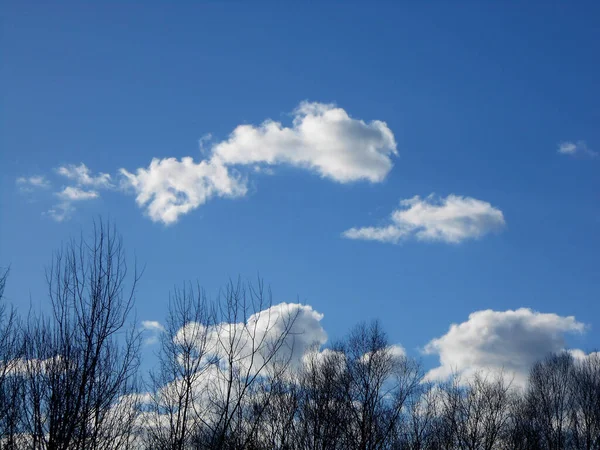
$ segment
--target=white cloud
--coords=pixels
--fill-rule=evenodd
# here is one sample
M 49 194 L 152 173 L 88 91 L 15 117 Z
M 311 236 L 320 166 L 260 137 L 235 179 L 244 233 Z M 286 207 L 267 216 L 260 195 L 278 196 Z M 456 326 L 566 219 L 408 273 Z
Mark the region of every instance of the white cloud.
M 586 142 L 581 140 L 576 142 L 572 141 L 565 141 L 560 143 L 558 147 L 558 153 L 566 155 L 575 156 L 585 156 L 594 158 L 600 156 L 598 152 L 592 150 L 588 147 Z
M 93 199 L 98 198 L 99 195 L 98 192 L 91 190 L 92 191 L 87 191 L 77 187 L 68 186 L 64 188 L 61 192 L 55 193 L 58 197 L 68 201 L 81 201 Z
M 136 201 L 140 207 L 146 207 L 148 216 L 154 221 L 160 221 L 166 224 L 171 224 L 177 221 L 180 215 L 185 214 L 203 204 L 213 197 L 235 197 L 244 196 L 247 191 L 245 181 L 239 176 L 231 173 L 224 165 L 212 160 L 195 163 L 191 157 L 184 157 L 180 161 L 174 158 L 153 159 L 148 168 L 138 168 L 135 174 L 121 168 L 121 172 L 125 177 L 127 186 L 131 186 L 137 194 Z
M 391 243 L 398 243 L 404 239 L 413 238 L 423 241 L 438 241 L 450 243 L 459 243 L 468 239 L 479 238 L 486 234 L 504 228 L 505 222 L 502 211 L 494 207 L 490 203 L 469 197 L 464 197 L 451 194 L 445 198 L 435 198 L 433 194 L 424 199 L 417 196 L 400 202 L 401 208 L 392 212 L 390 224 L 380 227 L 372 227 L 352 228 L 344 232 L 343 236 L 350 239 L 370 240 Z
M 21 177 L 17 178 L 16 182 L 19 186 L 21 191 L 26 192 L 31 192 L 34 188 L 45 189 L 49 188 L 51 185 L 49 181 L 43 176 L 35 175 L 37 176 L 25 177 Z
M 90 169 L 83 163 L 82 163 L 78 165 L 69 164 L 71 165 L 61 166 L 56 169 L 57 173 L 73 181 L 78 185 L 85 186 L 89 186 L 101 188 L 112 188 L 111 177 L 108 173 L 100 173 L 96 176 L 92 176 Z
M 292 120 L 289 126 L 268 118 L 259 125 L 238 125 L 225 140 L 213 142 L 210 133 L 198 140 L 202 159 L 195 163 L 194 157 L 152 159 L 149 165 L 130 171 L 124 168 L 119 169 L 121 189 L 135 193 L 138 206 L 144 209 L 151 220 L 168 224 L 176 223 L 179 218 L 216 197 L 236 198 L 245 196 L 248 192 L 247 177 L 238 172 L 272 175 L 279 164 L 305 169 L 339 183 L 366 181 L 374 183 L 383 181 L 392 168 L 397 151 L 394 135 L 385 122 L 378 120 L 367 122 L 352 117 L 343 109 L 334 105 L 316 102 L 302 102 L 292 113 Z M 64 201 L 46 213 L 58 221 L 67 219 L 74 208 L 70 202 L 99 197 L 102 189 L 116 189 L 118 184 L 108 173 L 94 173 L 83 163 L 58 166 L 54 172 L 71 182 L 58 194 Z M 26 185 L 45 186 L 44 177 L 18 178 L 17 182 L 24 190 Z
M 160 322 L 156 321 L 145 320 L 141 322 L 141 328 L 150 335 L 144 341 L 146 345 L 156 344 L 159 340 L 159 335 L 165 331 L 164 326 Z
M 293 113 L 292 127 L 288 127 L 269 119 L 258 126 L 244 125 L 237 126 L 227 140 L 214 143 L 209 152 L 204 145 L 212 138 L 209 134 L 200 140 L 201 154 L 208 154 L 207 158 L 196 163 L 192 157 L 153 159 L 148 168 L 139 168 L 133 173 L 121 168 L 120 172 L 125 178 L 125 185 L 133 188 L 137 195 L 136 200 L 139 206 L 145 208 L 148 215 L 152 220 L 170 224 L 176 222 L 181 216 L 202 205 L 214 197 L 241 197 L 247 194 L 246 179 L 230 168 L 247 166 L 250 171 L 271 174 L 273 166 L 285 164 L 314 171 L 325 177 L 341 183 L 363 180 L 380 183 L 393 167 L 391 157 L 397 153 L 393 134 L 384 122 L 375 120 L 369 123 L 351 118 L 345 110 L 329 104 L 302 102 Z
M 256 350 L 257 343 L 263 343 L 264 351 L 270 352 L 275 340 L 284 335 L 284 331 L 289 327 L 288 333 L 281 344 L 276 360 L 289 360 L 290 364 L 295 365 L 300 363 L 304 355 L 310 350 L 325 343 L 328 337 L 320 323 L 323 317 L 309 305 L 293 303 L 280 303 L 269 308 L 258 312 L 249 316 L 245 323 L 220 323 L 207 328 L 202 325 L 191 322 L 177 332 L 174 340 L 183 340 L 187 337 L 203 337 L 198 344 L 203 346 L 203 351 L 214 357 L 222 358 L 226 355 L 228 350 L 223 346 L 229 344 L 232 339 L 235 343 L 235 362 L 241 367 L 245 367 L 246 363 L 251 362 L 253 368 L 260 367 L 263 363 L 263 354 L 260 350 L 254 357 L 250 358 Z
M 579 322 L 572 316 L 565 317 L 550 313 L 539 313 L 526 308 L 521 308 L 516 310 L 499 311 L 485 310 L 472 313 L 466 322 L 452 325 L 446 334 L 429 342 L 424 350 L 425 353 L 439 355 L 440 365 L 428 372 L 426 378 L 430 380 L 444 380 L 456 373 L 468 378 L 478 371 L 504 372 L 513 377 L 516 384 L 523 385 L 533 363 L 553 352 L 565 350 L 565 333 L 582 333 L 585 329 L 584 323 Z
M 95 199 L 99 197 L 98 192 L 93 190 L 87 191 L 79 187 L 67 186 L 61 191 L 53 194 L 61 200 L 61 202 L 55 205 L 45 213 L 57 222 L 62 222 L 69 219 L 71 215 L 75 210 L 73 203 L 78 202 Z
M 53 207 L 43 214 L 47 215 L 57 222 L 62 222 L 69 219 L 71 215 L 76 209 L 68 202 L 63 202 L 58 204 L 53 206 Z
M 103 189 L 110 189 L 114 187 L 111 181 L 111 175 L 104 173 L 100 173 L 94 176 L 86 165 L 82 163 L 78 165 L 72 165 L 61 166 L 55 169 L 56 173 L 72 181 L 72 185 L 66 186 L 60 191 L 53 194 L 60 199 L 60 202 L 44 213 L 56 221 L 61 222 L 69 219 L 71 215 L 75 210 L 74 203 L 95 199 L 100 197 L 98 190 Z
M 285 164 L 314 170 L 322 176 L 343 183 L 361 180 L 381 182 L 393 167 L 391 157 L 397 153 L 394 135 L 384 122 L 376 120 L 369 123 L 351 118 L 345 110 L 330 104 L 302 102 L 294 112 L 292 126 L 287 128 L 280 123 L 272 120 L 267 120 L 259 126 L 241 125 L 236 128 L 226 141 L 219 143 L 213 147 L 213 158 L 218 158 L 226 164 L 236 164 L 247 165 L 261 163 L 270 165 Z
M 323 316 L 308 305 L 289 303 L 281 303 L 249 316 L 244 323 L 232 323 L 224 322 L 208 326 L 192 322 L 179 329 L 174 338 L 175 343 L 186 342 L 190 343 L 197 342 L 199 352 L 202 356 L 198 369 L 197 376 L 193 377 L 191 399 L 195 412 L 209 423 L 219 418 L 219 406 L 229 395 L 228 389 L 232 389 L 232 398 L 240 398 L 244 405 L 249 405 L 262 394 L 262 390 L 246 389 L 244 384 L 228 384 L 230 355 L 235 373 L 242 377 L 249 376 L 249 382 L 260 382 L 255 376 L 262 367 L 262 374 L 268 374 L 273 365 L 265 363 L 264 356 L 274 350 L 272 346 L 286 327 L 290 325 L 289 319 L 294 320 L 277 355 L 277 361 L 289 361 L 292 367 L 299 368 L 306 354 L 326 341 L 327 337 L 320 323 Z M 155 392 L 145 395 L 143 400 L 147 402 L 152 398 L 163 404 L 168 404 L 182 392 L 182 380 L 178 378 L 163 386 Z M 167 415 L 148 413 L 145 419 L 168 425 Z M 159 324 L 150 320 L 147 325 L 153 329 L 159 328 Z
M 573 357 L 576 362 L 585 362 L 585 361 L 593 359 L 600 360 L 600 352 L 596 352 L 586 353 L 583 351 L 579 349 L 569 349 L 568 351 Z
M 153 321 L 145 320 L 141 322 L 142 329 L 152 331 L 159 332 L 163 332 L 165 329 L 163 325 L 159 322 L 157 321 Z

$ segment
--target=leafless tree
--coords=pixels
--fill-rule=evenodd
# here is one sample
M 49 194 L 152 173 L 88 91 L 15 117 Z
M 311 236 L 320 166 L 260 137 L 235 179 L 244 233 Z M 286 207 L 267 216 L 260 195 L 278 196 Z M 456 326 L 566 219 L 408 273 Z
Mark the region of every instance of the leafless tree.
M 569 354 L 565 352 L 558 354 L 554 354 L 535 364 L 531 371 L 529 379 L 528 401 L 531 409 L 535 412 L 531 415 L 533 428 L 539 433 L 544 448 L 548 450 L 561 450 L 569 447 L 572 435 L 570 427 L 571 411 L 574 405 L 574 400 L 571 387 L 571 380 L 574 373 L 574 364 L 573 357 Z
M 342 449 L 346 445 L 345 438 L 348 431 L 346 427 L 349 423 L 349 409 L 347 408 L 349 383 L 346 362 L 346 356 L 341 345 L 319 352 L 318 347 L 307 354 L 302 368 L 299 373 L 297 382 L 298 404 L 297 418 L 295 424 L 295 448 L 305 450 L 311 449 L 326 450 Z
M 570 424 L 572 428 L 573 442 L 573 447 L 578 450 L 588 450 L 600 448 L 600 353 L 592 353 L 582 361 L 575 361 L 574 368 L 571 380 L 571 386 L 572 404 L 570 416 Z
M 257 284 L 230 283 L 217 301 L 217 311 L 216 330 L 214 334 L 216 364 L 219 368 L 210 382 L 207 416 L 208 420 L 204 429 L 210 449 L 245 449 L 255 440 L 263 415 L 277 390 L 273 388 L 286 374 L 293 351 L 294 339 L 292 332 L 298 313 L 292 310 L 273 311 L 271 290 L 265 290 L 263 282 L 259 280 Z
M 260 281 L 256 284 L 230 282 L 215 301 L 209 301 L 199 285 L 185 284 L 170 295 L 168 315 L 160 334 L 157 370 L 152 371 L 144 393 L 138 382 L 140 332 L 131 316 L 138 273 L 129 274 L 121 239 L 108 223 L 95 226 L 92 239 L 69 242 L 55 254 L 47 275 L 51 314 L 32 313 L 22 322 L 13 309 L 4 304 L 3 294 L 9 270 L 0 270 L 0 449 L 53 450 L 114 450 L 119 449 L 202 450 L 600 450 L 600 354 L 556 353 L 535 364 L 523 389 L 513 387 L 504 374 L 486 376 L 483 372 L 461 379 L 458 375 L 443 383 L 425 382 L 418 362 L 405 356 L 401 348 L 391 345 L 378 322 L 357 325 L 342 341 L 323 349 L 318 342 L 308 351 L 296 351 L 296 334 L 304 332 L 299 326 L 297 305 L 273 305 L 271 294 Z
M 208 302 L 201 288 L 188 286 L 175 292 L 171 299 L 169 316 L 161 341 L 160 366 L 151 378 L 152 391 L 149 412 L 144 415 L 148 430 L 147 439 L 148 447 L 171 449 L 197 448 L 202 449 L 245 449 L 256 445 L 263 437 L 263 420 L 273 401 L 281 392 L 293 349 L 294 337 L 291 333 L 297 313 L 293 311 L 273 311 L 270 291 L 265 291 L 263 284 L 260 280 L 257 284 L 230 283 L 214 303 Z
M 23 354 L 22 337 L 19 320 L 15 310 L 4 303 L 4 291 L 9 271 L 0 269 L 0 448 L 12 449 L 17 447 L 17 437 L 20 431 L 22 406 L 22 381 L 20 372 Z
M 134 323 L 129 323 L 138 276 L 135 270 L 131 278 L 131 285 L 127 289 L 128 270 L 121 238 L 110 224 L 95 224 L 92 240 L 71 241 L 55 254 L 47 274 L 48 290 L 52 308 L 52 317 L 30 317 L 26 334 L 27 381 L 25 395 L 26 410 L 25 419 L 27 435 L 31 437 L 31 447 L 37 449 L 99 449 L 126 448 L 129 443 L 130 426 L 137 407 L 118 402 L 137 391 L 136 378 L 139 359 L 140 336 Z
M 438 431 L 439 418 L 441 414 L 440 407 L 441 402 L 440 397 L 440 392 L 436 383 L 430 382 L 422 382 L 418 389 L 413 392 L 409 399 L 408 406 L 408 416 L 403 426 L 401 443 L 397 447 L 401 449 L 412 450 L 424 450 L 428 449 L 432 450 L 437 448 L 438 440 Z
M 165 327 L 160 337 L 159 368 L 150 374 L 150 386 L 151 398 L 145 419 L 147 431 L 146 448 L 181 450 L 189 448 L 193 432 L 202 426 L 202 397 L 203 391 L 202 378 L 211 367 L 212 361 L 208 357 L 211 350 L 210 331 L 214 326 L 214 314 L 201 287 L 188 284 L 180 289 L 176 289 L 170 298 L 168 315 Z
M 418 386 L 421 379 L 421 375 L 418 365 L 413 361 L 400 354 L 394 352 L 378 322 L 369 325 L 361 324 L 354 328 L 345 343 L 345 352 L 347 368 L 348 384 L 346 407 L 349 409 L 350 423 L 348 427 L 347 442 L 348 447 L 363 450 L 386 449 L 394 439 L 400 424 L 403 408 L 408 398 Z

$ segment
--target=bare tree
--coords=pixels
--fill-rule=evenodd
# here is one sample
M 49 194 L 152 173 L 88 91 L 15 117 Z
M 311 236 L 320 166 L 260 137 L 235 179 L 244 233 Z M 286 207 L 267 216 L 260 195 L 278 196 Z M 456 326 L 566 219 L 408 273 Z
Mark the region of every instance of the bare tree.
M 207 301 L 203 289 L 187 284 L 181 289 L 176 289 L 170 298 L 167 322 L 160 338 L 159 368 L 150 375 L 151 398 L 145 424 L 147 428 L 146 444 L 147 448 L 181 450 L 189 447 L 194 431 L 202 426 L 201 402 L 203 393 L 202 378 L 211 367 L 212 362 L 208 357 L 213 343 L 209 342 L 211 329 L 214 325 L 214 313 Z
M 230 283 L 214 304 L 208 302 L 201 288 L 186 286 L 171 297 L 169 316 L 162 336 L 159 368 L 151 376 L 151 401 L 144 416 L 147 432 L 146 440 L 148 448 L 182 449 L 187 448 L 210 449 L 245 449 L 257 445 L 264 436 L 263 419 L 272 406 L 272 402 L 281 394 L 293 349 L 294 337 L 291 333 L 297 314 L 291 310 L 273 310 L 270 292 L 266 292 L 260 280 L 257 285 Z
M 592 353 L 580 361 L 575 362 L 571 380 L 571 393 L 573 400 L 570 416 L 570 424 L 572 428 L 573 442 L 574 448 L 578 450 L 588 450 L 600 448 L 600 353 Z
M 571 378 L 573 374 L 574 366 L 573 357 L 569 354 L 564 352 L 559 354 L 554 354 L 535 364 L 531 371 L 529 379 L 528 401 L 531 409 L 536 412 L 531 415 L 534 428 L 540 435 L 544 448 L 550 450 L 561 450 L 569 447 L 572 434 L 570 428 L 571 413 L 574 403 L 571 387 Z
M 131 405 L 126 407 L 118 400 L 135 392 L 139 359 L 140 336 L 133 323 L 128 323 L 133 306 L 135 289 L 139 274 L 134 270 L 130 287 L 126 288 L 128 270 L 121 238 L 110 224 L 94 224 L 94 234 L 91 240 L 71 241 L 55 254 L 52 265 L 47 272 L 48 291 L 52 306 L 52 317 L 30 317 L 26 332 L 27 388 L 25 393 L 27 434 L 32 437 L 32 448 L 55 449 L 97 449 L 124 448 L 129 440 L 130 425 L 136 408 Z
M 333 450 L 345 448 L 344 440 L 347 433 L 346 425 L 349 424 L 350 412 L 347 406 L 347 394 L 349 387 L 349 378 L 347 373 L 346 356 L 341 345 L 320 352 L 317 348 L 306 355 L 304 364 L 297 380 L 298 392 L 298 407 L 295 438 L 295 448 L 305 450 L 311 449 L 326 450 Z
M 393 441 L 400 424 L 403 408 L 408 398 L 417 388 L 421 379 L 421 373 L 417 364 L 403 355 L 394 352 L 378 322 L 374 322 L 368 326 L 364 324 L 359 325 L 352 330 L 345 344 L 348 384 L 346 407 L 350 410 L 350 424 L 348 428 L 347 439 L 347 447 L 363 450 L 385 449 Z
M 418 450 L 433 449 L 437 448 L 438 440 L 438 428 L 440 413 L 440 392 L 437 388 L 437 384 L 430 382 L 424 382 L 413 393 L 409 398 L 408 407 L 408 417 L 403 426 L 402 436 L 399 448 L 409 450 Z
M 22 358 L 23 354 L 22 337 L 19 320 L 15 310 L 4 303 L 4 291 L 9 271 L 0 269 L 0 448 L 12 449 L 17 447 L 17 437 L 20 431 L 22 406 L 22 376 L 21 371 L 23 363 Z
M 264 413 L 277 391 L 273 388 L 286 374 L 293 351 L 294 339 L 292 332 L 298 313 L 293 310 L 274 311 L 271 292 L 265 289 L 260 279 L 256 285 L 230 282 L 217 302 L 217 317 L 214 336 L 215 348 L 214 352 L 216 369 L 210 382 L 206 425 L 204 435 L 211 449 L 246 449 L 254 440 Z

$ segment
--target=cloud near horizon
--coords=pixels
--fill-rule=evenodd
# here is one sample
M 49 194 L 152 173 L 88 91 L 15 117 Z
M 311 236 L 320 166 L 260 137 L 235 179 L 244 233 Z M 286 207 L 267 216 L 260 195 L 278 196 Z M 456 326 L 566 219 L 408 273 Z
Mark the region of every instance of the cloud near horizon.
M 549 354 L 566 350 L 565 336 L 570 333 L 584 333 L 585 325 L 571 316 L 560 316 L 556 314 L 535 312 L 527 308 L 521 308 L 516 310 L 499 311 L 487 310 L 477 311 L 470 314 L 468 320 L 459 324 L 452 324 L 446 334 L 429 342 L 424 349 L 425 354 L 439 356 L 440 365 L 426 373 L 426 379 L 433 381 L 443 381 L 456 374 L 467 379 L 478 371 L 491 372 L 497 374 L 502 372 L 513 378 L 516 385 L 524 385 L 532 365 Z M 583 352 L 573 350 L 575 356 L 582 356 Z
M 451 194 L 444 198 L 439 198 L 432 194 L 425 198 L 417 196 L 400 201 L 400 208 L 393 211 L 388 224 L 380 227 L 371 226 L 358 228 L 354 227 L 342 233 L 343 237 L 350 239 L 376 241 L 397 244 L 405 240 L 413 238 L 420 241 L 445 242 L 455 244 L 471 239 L 477 239 L 491 232 L 501 230 L 505 225 L 505 221 L 502 211 L 494 207 L 490 203 L 472 198 Z
M 264 362 L 260 353 L 251 358 L 258 342 L 264 343 L 266 349 L 271 347 L 279 337 L 285 335 L 285 339 L 278 352 L 278 360 L 287 360 L 293 365 L 299 364 L 307 351 L 317 346 L 322 346 L 327 340 L 327 335 L 320 322 L 323 318 L 323 314 L 319 313 L 309 305 L 283 302 L 257 312 L 248 317 L 244 323 L 232 323 L 222 322 L 206 328 L 201 324 L 190 322 L 180 329 L 174 337 L 175 341 L 185 342 L 190 336 L 196 339 L 201 336 L 198 343 L 206 352 L 207 356 L 220 358 L 224 356 L 231 338 L 235 341 L 237 363 L 244 366 L 246 370 L 253 370 L 262 366 Z M 283 331 L 289 326 L 287 335 Z M 252 365 L 249 367 L 245 366 L 246 362 Z
M 503 374 L 517 386 L 524 386 L 533 364 L 551 353 L 567 351 L 579 362 L 591 356 L 580 349 L 567 349 L 565 337 L 569 334 L 583 334 L 587 327 L 572 316 L 561 316 L 557 314 L 536 312 L 528 308 L 504 311 L 482 310 L 471 313 L 466 321 L 451 325 L 445 334 L 428 342 L 421 351 L 424 355 L 435 355 L 439 357 L 439 365 L 426 372 L 424 381 L 444 382 L 456 375 L 467 381 L 477 373 L 494 375 Z M 280 303 L 251 315 L 245 323 L 218 323 L 208 327 L 192 322 L 179 329 L 173 339 L 184 341 L 190 337 L 197 340 L 199 348 L 208 360 L 224 357 L 225 348 L 221 347 L 234 335 L 236 340 L 236 360 L 241 365 L 252 352 L 252 341 L 268 342 L 281 334 L 287 322 L 293 318 L 293 324 L 281 348 L 282 358 L 297 368 L 308 363 L 317 364 L 324 357 L 337 352 L 326 346 L 328 335 L 321 323 L 324 316 L 308 304 L 290 303 Z M 154 343 L 165 328 L 157 321 L 142 321 L 142 328 L 152 334 L 147 343 Z M 390 344 L 389 348 L 391 357 L 400 359 L 409 356 L 401 344 Z M 252 363 L 259 367 L 263 364 L 260 353 Z

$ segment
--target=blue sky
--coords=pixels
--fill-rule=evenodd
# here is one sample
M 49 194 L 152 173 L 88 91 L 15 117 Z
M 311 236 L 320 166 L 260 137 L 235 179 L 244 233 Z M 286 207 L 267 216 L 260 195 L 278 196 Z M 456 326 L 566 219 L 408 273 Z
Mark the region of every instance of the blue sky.
M 499 312 L 529 307 L 553 324 L 542 331 L 526 317 L 520 324 L 531 334 L 515 335 L 516 353 L 537 331 L 563 345 L 588 351 L 600 344 L 600 156 L 600 63 L 599 6 L 594 2 L 511 3 L 507 2 L 434 2 L 427 6 L 400 2 L 336 4 L 228 3 L 130 4 L 104 2 L 100 5 L 62 2 L 51 5 L 9 1 L 3 5 L 0 183 L 0 266 L 12 266 L 6 297 L 22 310 L 47 302 L 43 270 L 59 244 L 82 230 L 87 233 L 98 214 L 115 220 L 130 253 L 147 266 L 137 295 L 140 320 L 162 320 L 170 288 L 186 280 L 199 280 L 213 296 L 230 277 L 254 278 L 259 273 L 273 289 L 275 302 L 303 301 L 324 315 L 321 323 L 331 338 L 340 337 L 357 321 L 380 318 L 391 339 L 416 356 L 432 339 L 447 336 L 450 324 L 467 322 L 471 313 L 489 309 Z M 178 214 L 151 203 L 169 192 L 168 183 L 182 183 L 189 191 L 177 193 L 174 202 L 183 202 L 187 212 Z M 480 330 L 499 325 L 496 316 L 474 317 L 474 340 L 481 341 Z M 427 365 L 436 366 L 440 354 L 423 355 Z M 147 193 L 150 200 L 140 206 L 135 197 Z M 270 130 L 261 125 L 267 120 L 281 123 Z M 148 170 L 153 157 L 160 166 L 154 173 Z M 570 315 L 585 328 L 565 322 Z M 185 168 L 180 159 L 187 156 L 194 159 Z

